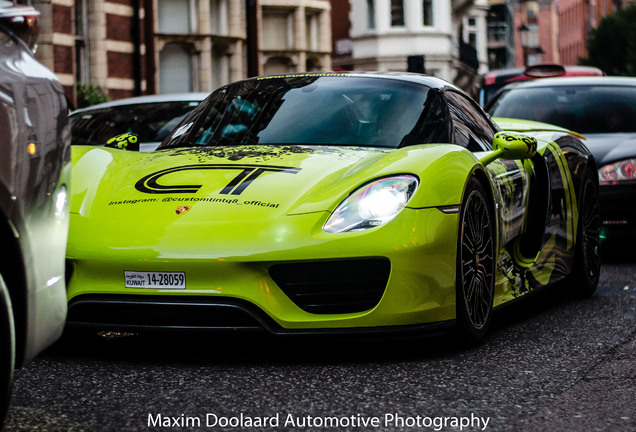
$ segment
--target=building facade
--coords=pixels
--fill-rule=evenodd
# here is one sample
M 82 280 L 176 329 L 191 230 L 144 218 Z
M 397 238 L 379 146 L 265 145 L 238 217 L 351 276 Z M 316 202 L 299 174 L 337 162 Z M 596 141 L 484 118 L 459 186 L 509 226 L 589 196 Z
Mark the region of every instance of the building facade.
M 331 69 L 330 0 L 34 0 L 33 4 L 41 13 L 40 45 L 37 57 L 57 74 L 71 102 L 76 102 L 78 87 L 102 90 L 111 100 L 147 94 L 197 91 L 208 92 L 226 83 L 257 74 Z
M 259 16 L 257 21 L 260 25 L 258 47 L 259 45 L 259 75 L 292 72 L 321 71 L 331 70 L 331 6 L 329 0 L 260 0 Z
M 587 56 L 587 41 L 590 31 L 598 26 L 603 17 L 631 4 L 635 4 L 636 0 L 488 0 L 488 65 L 490 69 L 499 69 L 526 66 L 541 63 L 557 63 L 565 65 L 574 65 L 579 63 L 579 59 Z
M 350 2 L 351 6 L 350 18 L 351 24 L 351 66 L 357 70 L 403 71 L 410 70 L 432 74 L 466 88 L 474 76 L 486 68 L 486 22 L 487 4 L 486 0 L 464 1 L 432 0 L 360 0 Z
M 561 59 L 564 64 L 577 64 L 579 59 L 587 57 L 587 40 L 590 30 L 597 27 L 603 17 L 614 12 L 620 8 L 625 6 L 628 2 L 619 1 L 601 0 L 592 1 L 586 0 L 559 0 L 558 8 L 559 12 L 559 51 Z

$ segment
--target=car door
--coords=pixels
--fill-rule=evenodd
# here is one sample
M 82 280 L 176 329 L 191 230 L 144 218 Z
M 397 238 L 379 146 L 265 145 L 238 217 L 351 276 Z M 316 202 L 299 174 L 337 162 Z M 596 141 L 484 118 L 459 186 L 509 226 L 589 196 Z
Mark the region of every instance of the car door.
M 524 225 L 524 211 L 527 204 L 529 179 L 529 175 L 532 171 L 533 162 L 528 159 L 523 161 L 509 160 L 498 160 L 486 165 L 494 186 L 494 197 L 500 225 L 499 232 L 500 248 L 510 243 L 522 234 Z M 480 108 L 468 97 L 456 91 L 448 90 L 446 96 L 453 125 L 452 132 L 454 142 L 476 153 L 492 150 L 493 137 L 497 129 Z

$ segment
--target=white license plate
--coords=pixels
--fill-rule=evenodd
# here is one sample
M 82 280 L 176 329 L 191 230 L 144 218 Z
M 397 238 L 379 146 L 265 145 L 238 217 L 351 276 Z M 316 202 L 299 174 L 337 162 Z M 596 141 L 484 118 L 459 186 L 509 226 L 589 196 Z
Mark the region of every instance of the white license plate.
M 125 288 L 141 288 L 164 289 L 186 289 L 186 283 L 185 272 L 152 272 L 124 271 L 125 281 Z

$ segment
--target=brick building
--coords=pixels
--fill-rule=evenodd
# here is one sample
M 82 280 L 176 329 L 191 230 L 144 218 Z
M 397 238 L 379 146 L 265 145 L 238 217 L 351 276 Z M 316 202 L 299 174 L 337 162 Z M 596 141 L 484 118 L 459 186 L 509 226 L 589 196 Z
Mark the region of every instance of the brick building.
M 100 87 L 112 99 L 148 94 L 196 91 L 208 92 L 226 83 L 256 74 L 331 69 L 330 0 L 33 0 L 33 4 L 41 13 L 40 45 L 37 57 L 57 74 L 70 100 L 76 101 L 76 83 Z

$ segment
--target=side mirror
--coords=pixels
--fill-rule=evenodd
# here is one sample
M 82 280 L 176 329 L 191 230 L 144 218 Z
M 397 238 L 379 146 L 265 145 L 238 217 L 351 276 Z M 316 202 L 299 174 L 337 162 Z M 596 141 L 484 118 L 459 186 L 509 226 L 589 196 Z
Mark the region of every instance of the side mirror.
M 497 159 L 512 160 L 519 160 L 531 158 L 536 154 L 537 148 L 537 140 L 526 135 L 508 132 L 499 132 L 495 134 L 493 141 L 493 151 L 480 160 L 485 165 L 486 165 Z
M 138 135 L 131 133 L 125 133 L 116 136 L 108 140 L 105 146 L 107 147 L 135 151 L 139 151 L 139 144 Z

